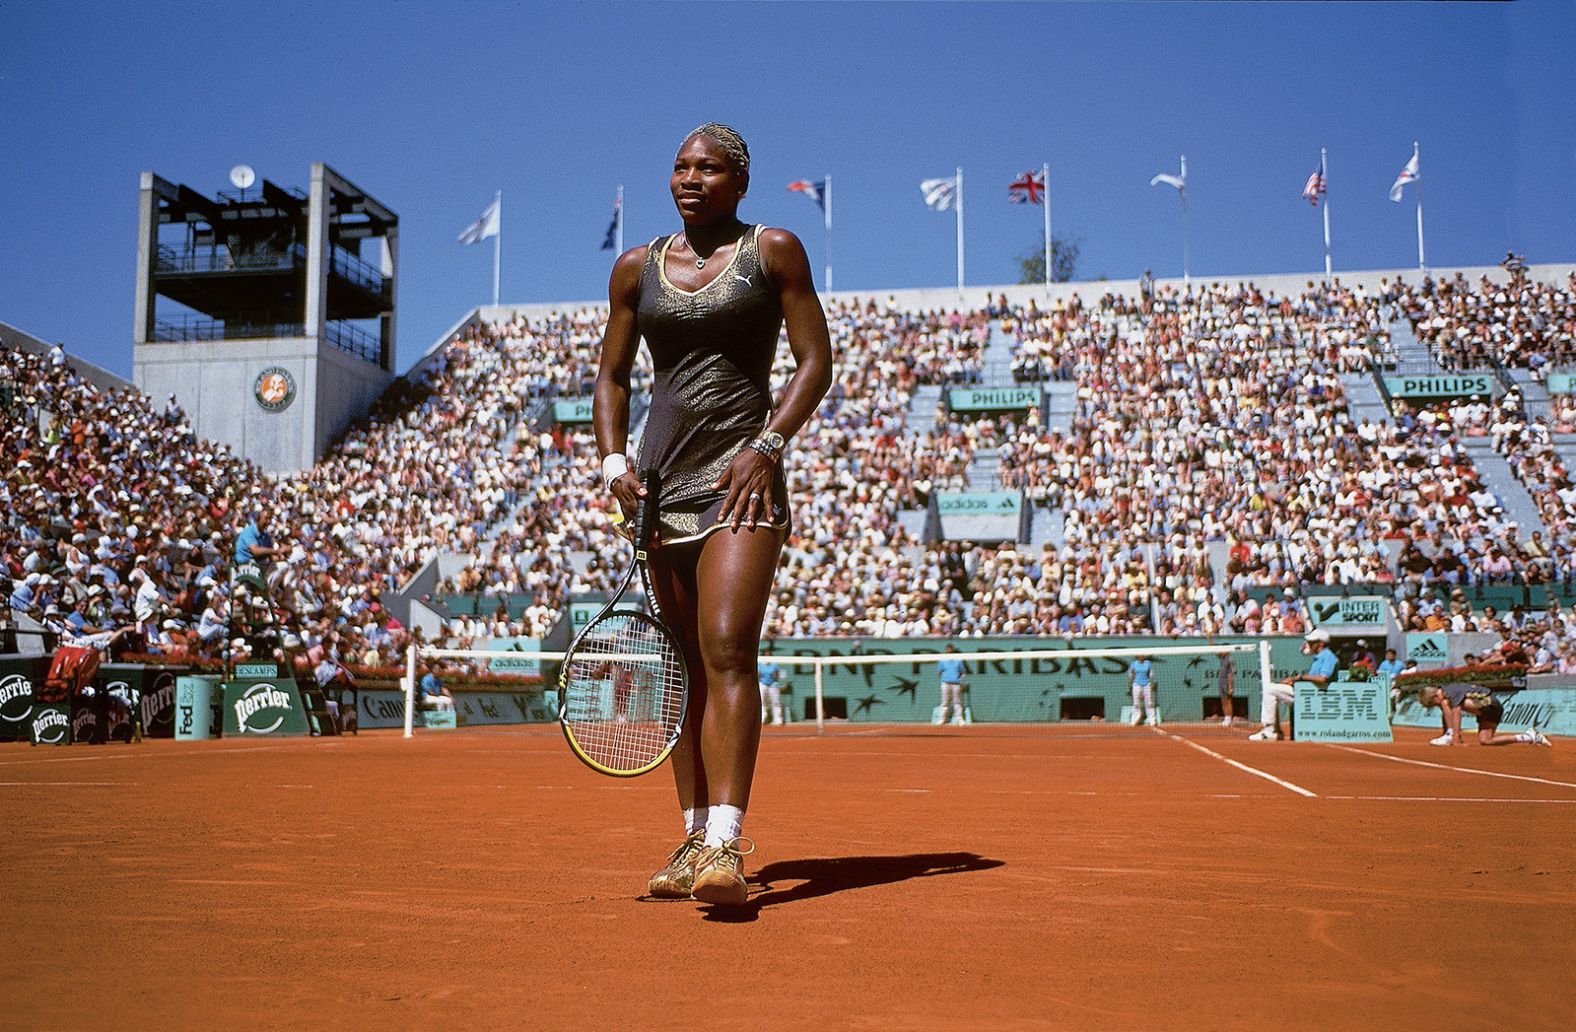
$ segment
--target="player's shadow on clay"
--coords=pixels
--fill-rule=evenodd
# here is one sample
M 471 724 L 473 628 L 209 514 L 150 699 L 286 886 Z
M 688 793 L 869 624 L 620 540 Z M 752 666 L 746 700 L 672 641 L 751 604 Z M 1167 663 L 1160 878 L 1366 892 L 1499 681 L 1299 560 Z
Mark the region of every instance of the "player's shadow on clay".
M 965 852 L 951 852 L 893 856 L 867 856 L 816 858 L 779 861 L 768 864 L 750 876 L 751 896 L 745 904 L 735 907 L 710 906 L 703 909 L 704 919 L 723 922 L 748 922 L 756 920 L 763 909 L 823 896 L 842 891 L 895 883 L 912 879 L 981 871 L 1003 866 L 1005 862 Z M 778 883 L 797 883 L 778 889 Z

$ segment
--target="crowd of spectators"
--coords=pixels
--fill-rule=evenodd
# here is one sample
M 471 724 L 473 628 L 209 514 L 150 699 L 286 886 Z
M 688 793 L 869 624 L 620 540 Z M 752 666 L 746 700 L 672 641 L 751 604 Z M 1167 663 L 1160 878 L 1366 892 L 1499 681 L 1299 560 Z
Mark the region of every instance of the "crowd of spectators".
M 1453 371 L 1503 367 L 1530 370 L 1541 380 L 1548 371 L 1576 364 L 1576 272 L 1562 283 L 1538 281 L 1516 272 L 1507 283 L 1497 283 L 1484 275 L 1475 286 L 1459 273 L 1448 279 L 1425 279 L 1415 286 L 1399 286 L 1393 298 L 1409 320 L 1418 339 L 1429 346 L 1439 364 Z
M 993 312 L 913 312 L 877 299 L 829 301 L 826 308 L 837 364 L 833 390 L 792 444 L 786 465 L 795 518 L 766 622 L 768 635 L 911 635 L 1299 633 L 1308 627 L 1301 584 L 1391 586 L 1413 620 L 1428 622 L 1428 593 L 1509 581 L 1547 583 L 1571 577 L 1576 489 L 1551 442 L 1560 423 L 1528 418 L 1518 402 L 1476 398 L 1445 406 L 1395 405 L 1393 424 L 1351 421 L 1344 383 L 1386 359 L 1391 315 L 1404 312 L 1425 339 L 1458 362 L 1493 360 L 1540 370 L 1567 361 L 1572 289 L 1520 280 L 1508 288 L 1457 279 L 1376 290 L 1315 286 L 1282 297 L 1245 283 L 1163 287 L 1135 300 L 1116 295 L 992 309 L 1014 340 L 1014 377 L 1073 383 L 1071 424 L 1051 430 L 1038 412 L 976 417 L 945 410 L 910 427 L 917 389 L 980 382 Z M 9 417 L 0 433 L 10 464 L 0 475 L 0 585 L 13 607 L 68 637 L 134 636 L 144 651 L 213 655 L 234 646 L 229 561 L 235 533 L 254 518 L 285 547 L 271 574 L 272 613 L 302 648 L 374 665 L 394 663 L 407 635 L 382 601 L 438 554 L 458 554 L 465 564 L 430 594 L 474 599 L 442 629 L 451 644 L 548 633 L 572 597 L 607 591 L 627 564 L 627 544 L 614 530 L 589 427 L 539 418 L 552 398 L 590 398 L 604 312 L 596 308 L 472 325 L 390 393 L 307 473 L 270 478 L 222 447 L 195 439 L 182 412 L 127 391 L 98 391 L 75 375 L 63 355 L 0 354 Z M 998 487 L 1023 488 L 1032 504 L 1061 516 L 1056 535 L 1032 546 L 920 541 L 914 517 L 936 491 Z M 1473 467 L 1462 440 L 1487 436 L 1531 493 L 1545 526 L 1532 533 L 1514 525 Z M 998 481 L 970 483 L 977 456 L 995 450 Z M 779 389 L 793 366 L 785 341 L 772 375 Z M 636 395 L 650 376 L 641 357 Z

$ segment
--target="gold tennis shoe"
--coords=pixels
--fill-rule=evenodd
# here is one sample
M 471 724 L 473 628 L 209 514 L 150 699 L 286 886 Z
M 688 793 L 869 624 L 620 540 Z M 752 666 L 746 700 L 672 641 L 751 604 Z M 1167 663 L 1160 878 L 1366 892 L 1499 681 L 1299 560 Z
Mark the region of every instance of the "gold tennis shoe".
M 716 905 L 741 905 L 747 901 L 748 888 L 744 873 L 743 857 L 756 850 L 753 841 L 742 836 L 720 846 L 705 848 L 695 862 L 692 894 L 696 900 Z
M 704 830 L 698 830 L 691 833 L 670 855 L 664 868 L 652 875 L 648 882 L 647 894 L 653 897 L 669 899 L 690 898 L 695 876 L 697 860 L 704 850 Z

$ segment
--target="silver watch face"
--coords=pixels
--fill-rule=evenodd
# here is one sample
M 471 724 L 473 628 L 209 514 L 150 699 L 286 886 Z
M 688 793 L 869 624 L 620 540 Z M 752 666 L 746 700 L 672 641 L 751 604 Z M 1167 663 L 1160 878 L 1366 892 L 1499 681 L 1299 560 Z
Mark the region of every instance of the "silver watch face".
M 774 450 L 778 451 L 782 450 L 785 444 L 785 439 L 781 434 L 773 431 L 767 431 L 763 433 L 761 438 L 764 443 Z

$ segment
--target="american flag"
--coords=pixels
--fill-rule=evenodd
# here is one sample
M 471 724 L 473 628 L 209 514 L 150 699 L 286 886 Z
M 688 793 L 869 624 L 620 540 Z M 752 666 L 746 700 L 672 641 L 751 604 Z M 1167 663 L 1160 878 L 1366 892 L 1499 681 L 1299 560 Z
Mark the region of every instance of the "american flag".
M 1312 205 L 1318 207 L 1319 197 L 1327 192 L 1327 183 L 1322 170 L 1316 169 L 1309 177 L 1302 191 L 1302 197 Z
M 1009 185 L 1009 199 L 1012 203 L 1023 204 L 1042 204 L 1046 183 L 1043 172 L 1025 171 Z

